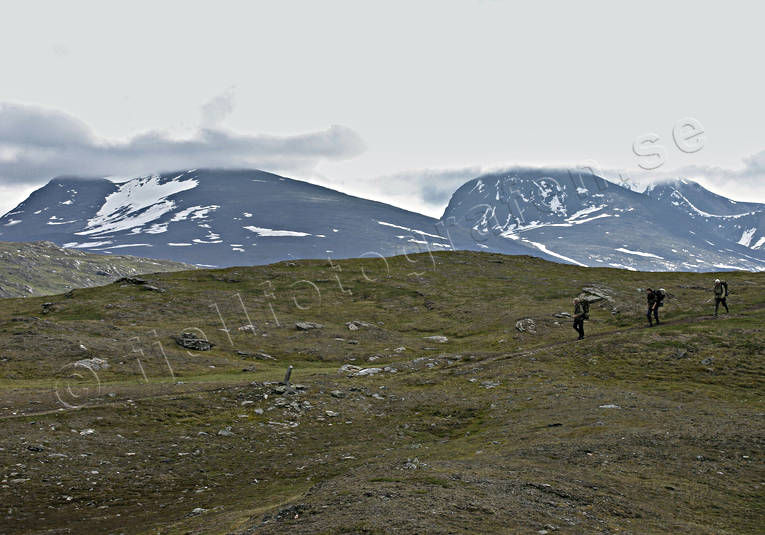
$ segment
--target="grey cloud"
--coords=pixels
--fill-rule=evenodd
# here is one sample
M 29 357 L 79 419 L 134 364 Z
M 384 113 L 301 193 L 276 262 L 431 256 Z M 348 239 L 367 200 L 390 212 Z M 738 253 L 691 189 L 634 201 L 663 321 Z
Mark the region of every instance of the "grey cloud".
M 666 175 L 695 180 L 708 187 L 734 199 L 765 202 L 763 195 L 763 186 L 765 182 L 765 149 L 743 159 L 743 167 L 736 169 L 731 169 L 715 166 L 705 166 L 693 165 L 674 170 Z
M 230 88 L 223 93 L 213 98 L 202 106 L 201 110 L 202 116 L 202 123 L 203 127 L 209 128 L 217 126 L 227 117 L 233 112 L 234 106 L 234 98 L 235 96 L 233 88 Z
M 399 192 L 407 196 L 414 195 L 421 199 L 425 204 L 442 207 L 446 205 L 456 189 L 466 182 L 482 174 L 482 168 L 478 166 L 453 169 L 426 169 L 409 171 L 380 177 L 374 180 L 377 188 Z
M 309 172 L 322 160 L 341 160 L 359 155 L 366 149 L 359 135 L 347 127 L 334 125 L 324 131 L 285 137 L 243 134 L 214 127 L 200 128 L 184 139 L 178 139 L 162 131 L 148 131 L 124 141 L 101 139 L 84 123 L 71 115 L 30 106 L 3 103 L 0 107 L 0 184 L 39 184 L 57 175 L 101 176 L 118 175 L 122 176 L 195 167 L 251 167 L 280 172 Z M 218 122 L 230 112 L 231 99 L 223 98 L 202 111 L 210 121 Z
M 18 148 L 29 147 L 38 147 L 42 148 L 54 146 L 62 147 L 94 143 L 91 132 L 86 124 L 71 116 L 61 112 L 33 107 L 4 103 L 0 103 L 0 144 Z

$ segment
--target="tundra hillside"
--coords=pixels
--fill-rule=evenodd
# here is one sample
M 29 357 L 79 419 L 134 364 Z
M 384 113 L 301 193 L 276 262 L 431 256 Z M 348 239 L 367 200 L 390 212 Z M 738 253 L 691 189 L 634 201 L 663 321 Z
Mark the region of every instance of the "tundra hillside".
M 371 534 L 452 533 L 761 534 L 764 505 L 765 274 L 647 273 L 560 265 L 533 258 L 459 252 L 358 260 L 285 262 L 267 266 L 159 274 L 53 297 L 4 300 L 0 312 L 0 410 L 4 431 L 0 441 L 0 534 Z M 645 287 L 667 288 L 663 325 L 648 329 L 645 320 Z M 578 342 L 568 314 L 576 294 L 593 301 L 585 340 Z M 729 281 L 731 314 L 713 319 L 712 282 L 717 275 Z M 280 384 L 289 365 L 293 367 L 290 384 Z
M 103 285 L 122 277 L 157 272 L 164 272 L 194 269 L 191 265 L 175 262 L 143 258 L 133 256 L 87 253 L 74 249 L 62 248 L 51 242 L 0 242 L 0 297 L 20 297 L 49 295 L 66 292 L 70 289 Z

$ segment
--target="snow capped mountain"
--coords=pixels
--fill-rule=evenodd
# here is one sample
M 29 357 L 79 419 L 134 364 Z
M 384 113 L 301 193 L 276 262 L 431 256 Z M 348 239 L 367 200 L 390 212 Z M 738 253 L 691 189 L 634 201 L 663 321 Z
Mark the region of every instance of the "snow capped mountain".
M 160 175 L 140 177 L 120 183 L 102 179 L 57 178 L 35 192 L 24 202 L 0 219 L 0 241 L 29 241 L 48 240 L 63 246 L 92 252 L 132 254 L 208 266 L 263 264 L 291 258 L 342 258 L 369 255 L 391 255 L 449 249 L 449 242 L 437 234 L 437 220 L 380 203 L 350 196 L 326 188 L 260 171 L 191 170 Z
M 765 271 L 765 204 L 737 203 L 708 191 L 695 182 L 679 180 L 652 186 L 641 192 L 625 188 L 594 175 L 560 170 L 518 169 L 479 177 L 464 184 L 453 196 L 443 216 L 443 223 L 449 230 L 456 248 L 470 248 L 471 241 L 484 249 L 500 252 L 516 251 L 518 245 L 524 245 L 563 261 L 581 265 L 660 271 L 666 270 L 715 271 L 731 269 Z
M 339 258 L 392 255 L 439 250 L 466 249 L 538 256 L 550 260 L 581 265 L 660 271 L 765 270 L 765 205 L 730 201 L 688 180 L 671 181 L 640 190 L 622 187 L 596 176 L 560 170 L 519 169 L 474 178 L 456 190 L 440 221 L 378 202 L 361 199 L 312 184 L 254 170 L 194 170 L 134 178 L 120 183 L 104 179 L 56 178 L 0 219 L 0 241 L 51 241 L 64 247 L 108 254 L 116 252 L 207 266 L 253 265 L 298 258 Z

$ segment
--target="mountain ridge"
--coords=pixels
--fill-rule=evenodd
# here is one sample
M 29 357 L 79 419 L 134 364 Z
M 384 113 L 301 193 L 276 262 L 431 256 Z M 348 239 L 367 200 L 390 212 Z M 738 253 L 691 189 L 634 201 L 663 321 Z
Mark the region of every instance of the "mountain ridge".
M 51 241 L 65 247 L 109 254 L 116 250 L 210 267 L 267 263 L 298 258 L 341 258 L 396 255 L 439 250 L 479 250 L 515 255 L 527 254 L 565 263 L 651 271 L 676 271 L 765 270 L 765 204 L 734 201 L 714 193 L 687 179 L 675 179 L 653 184 L 641 191 L 619 185 L 593 174 L 565 169 L 514 168 L 473 178 L 455 190 L 440 220 L 370 199 L 363 199 L 325 187 L 259 170 L 239 169 L 196 169 L 121 179 L 62 176 L 53 179 L 0 219 L 0 239 L 11 241 Z
M 376 201 L 362 199 L 324 187 L 258 170 L 234 170 L 194 169 L 185 171 L 139 177 L 117 183 L 104 179 L 89 180 L 62 178 L 52 180 L 0 220 L 0 239 L 12 241 L 49 240 L 66 247 L 108 253 L 116 249 L 140 250 L 142 255 L 171 259 L 210 267 L 249 264 L 265 264 L 292 258 L 345 258 L 369 254 L 387 256 L 409 252 L 419 252 L 426 246 L 436 249 L 449 249 L 448 242 L 435 233 L 435 219 Z
M 486 250 L 503 253 L 509 242 L 524 243 L 567 261 L 581 265 L 614 267 L 647 271 L 714 271 L 735 269 L 757 271 L 765 270 L 765 205 L 754 203 L 739 203 L 710 192 L 694 182 L 683 179 L 655 185 L 641 192 L 626 188 L 589 173 L 577 173 L 565 170 L 517 169 L 484 175 L 463 184 L 451 198 L 442 218 L 464 235 L 469 234 Z M 455 244 L 457 248 L 467 248 L 464 238 Z M 723 213 L 708 213 L 703 208 L 719 211 Z

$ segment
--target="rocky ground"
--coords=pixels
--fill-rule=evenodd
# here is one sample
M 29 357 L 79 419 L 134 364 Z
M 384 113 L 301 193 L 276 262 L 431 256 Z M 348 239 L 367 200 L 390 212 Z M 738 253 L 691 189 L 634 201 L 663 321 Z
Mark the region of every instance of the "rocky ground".
M 147 273 L 164 272 L 193 269 L 190 265 L 180 263 L 121 255 L 100 254 L 86 253 L 76 249 L 64 249 L 51 242 L 18 243 L 14 242 L 0 242 L 0 297 L 22 297 L 51 295 L 65 292 L 72 289 L 103 285 L 125 276 L 133 276 Z
M 5 299 L 0 315 L 0 419 L 6 432 L 0 437 L 0 534 L 199 534 L 622 533 L 755 534 L 763 526 L 763 416 L 765 275 L 726 274 L 732 290 L 730 316 L 710 317 L 710 274 L 652 274 L 562 266 L 535 259 L 471 253 L 443 253 L 382 260 L 292 262 L 263 267 L 164 274 L 50 298 Z M 643 289 L 648 286 L 667 288 L 666 324 L 651 329 L 644 326 Z M 577 293 L 593 301 L 587 339 L 578 343 L 567 314 Z

